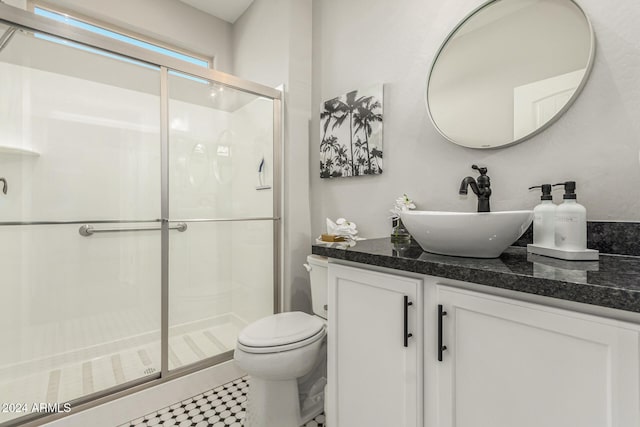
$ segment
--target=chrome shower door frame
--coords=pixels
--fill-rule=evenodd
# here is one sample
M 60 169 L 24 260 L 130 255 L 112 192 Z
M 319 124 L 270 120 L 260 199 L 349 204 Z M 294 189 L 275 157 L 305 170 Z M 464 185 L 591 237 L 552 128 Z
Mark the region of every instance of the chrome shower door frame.
M 169 231 L 175 227 L 170 224 L 183 220 L 169 220 L 169 109 L 168 76 L 169 70 L 182 73 L 273 100 L 273 215 L 268 218 L 244 218 L 207 220 L 218 221 L 268 220 L 273 221 L 273 300 L 274 312 L 282 311 L 282 220 L 281 216 L 282 208 L 283 167 L 282 162 L 283 139 L 282 126 L 283 96 L 282 91 L 215 70 L 202 67 L 105 37 L 33 14 L 0 2 L 0 23 L 57 37 L 146 63 L 160 69 L 160 99 L 161 187 L 161 218 L 142 222 L 160 222 L 161 246 L 161 371 L 154 376 L 149 376 L 79 398 L 70 402 L 75 412 L 88 409 L 232 359 L 232 350 L 172 371 L 168 367 L 169 339 Z M 20 426 L 36 426 L 69 415 L 62 413 L 48 415 L 32 414 L 3 423 L 0 427 Z M 45 225 L 75 223 L 115 223 L 124 221 L 89 221 L 42 221 L 32 222 L 0 221 L 0 226 L 25 225 Z

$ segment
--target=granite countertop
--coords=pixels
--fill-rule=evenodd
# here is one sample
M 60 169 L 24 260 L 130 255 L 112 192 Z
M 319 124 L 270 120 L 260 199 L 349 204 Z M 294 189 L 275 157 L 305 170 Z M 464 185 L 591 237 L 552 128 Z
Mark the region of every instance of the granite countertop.
M 565 261 L 527 253 L 526 248 L 518 247 L 510 247 L 499 258 L 491 259 L 464 258 L 432 254 L 423 251 L 414 240 L 407 244 L 392 244 L 389 238 L 381 238 L 360 241 L 353 247 L 346 249 L 329 248 L 321 245 L 313 245 L 311 253 L 342 260 L 441 277 L 543 296 L 640 313 L 640 257 L 601 254 L 598 261 Z

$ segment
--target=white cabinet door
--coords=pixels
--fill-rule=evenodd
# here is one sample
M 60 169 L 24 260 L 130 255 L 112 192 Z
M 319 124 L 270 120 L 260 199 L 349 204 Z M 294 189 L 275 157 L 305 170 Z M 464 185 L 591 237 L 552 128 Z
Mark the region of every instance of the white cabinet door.
M 328 376 L 327 415 L 328 425 L 333 427 L 422 427 L 422 308 L 420 280 L 379 273 L 330 263 L 329 267 L 328 340 Z
M 443 317 L 443 361 L 437 362 L 438 400 L 438 427 L 640 427 L 639 402 L 639 351 L 638 326 L 630 324 L 439 285 L 436 297 L 446 313 Z

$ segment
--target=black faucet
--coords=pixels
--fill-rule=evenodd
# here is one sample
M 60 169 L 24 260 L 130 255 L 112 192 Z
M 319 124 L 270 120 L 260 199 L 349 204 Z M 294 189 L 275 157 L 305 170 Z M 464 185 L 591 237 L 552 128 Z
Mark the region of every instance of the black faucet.
M 464 178 L 461 183 L 459 191 L 459 194 L 466 195 L 468 186 L 471 186 L 473 192 L 478 198 L 478 203 L 477 212 L 490 212 L 490 208 L 489 199 L 491 195 L 490 182 L 490 178 L 486 175 L 487 171 L 487 167 L 479 167 L 476 165 L 472 165 L 472 169 L 477 170 L 480 174 L 477 180 L 469 176 Z

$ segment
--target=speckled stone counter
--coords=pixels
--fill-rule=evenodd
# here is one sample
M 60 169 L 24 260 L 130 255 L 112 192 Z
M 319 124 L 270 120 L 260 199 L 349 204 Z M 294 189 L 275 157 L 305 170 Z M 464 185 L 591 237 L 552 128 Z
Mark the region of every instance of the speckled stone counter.
M 409 244 L 400 245 L 391 243 L 389 238 L 358 241 L 357 246 L 347 249 L 328 248 L 320 245 L 312 246 L 312 253 L 338 259 L 399 270 L 424 274 L 560 299 L 640 313 L 640 257 L 605 255 L 601 254 L 599 261 L 565 261 L 527 253 L 525 248 L 517 247 L 509 247 L 498 259 L 480 259 L 445 256 L 423 252 L 419 245 L 413 241 Z

